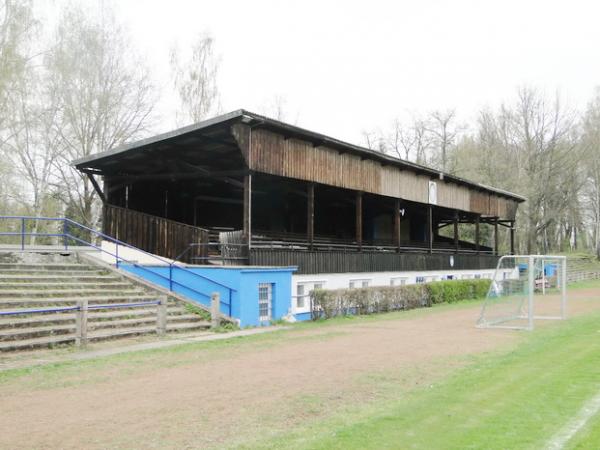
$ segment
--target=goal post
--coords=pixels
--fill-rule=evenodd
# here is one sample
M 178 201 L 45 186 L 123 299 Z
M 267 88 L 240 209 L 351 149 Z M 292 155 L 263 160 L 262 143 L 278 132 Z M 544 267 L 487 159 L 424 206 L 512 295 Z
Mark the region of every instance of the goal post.
M 567 308 L 567 295 L 566 291 L 567 277 L 567 260 L 566 256 L 548 255 L 507 255 L 501 257 L 494 272 L 487 295 L 483 303 L 477 326 L 481 328 L 488 328 L 533 329 L 536 320 L 562 320 L 566 318 Z

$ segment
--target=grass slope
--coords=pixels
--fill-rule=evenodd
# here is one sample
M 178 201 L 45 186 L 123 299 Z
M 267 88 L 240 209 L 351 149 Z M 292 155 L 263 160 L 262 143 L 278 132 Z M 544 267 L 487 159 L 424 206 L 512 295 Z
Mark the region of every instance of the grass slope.
M 434 386 L 414 391 L 401 400 L 382 402 L 328 420 L 315 427 L 296 431 L 284 437 L 258 445 L 266 448 L 361 449 L 371 448 L 434 449 L 513 449 L 544 448 L 548 441 L 600 388 L 600 315 L 596 314 L 537 330 L 515 350 L 502 354 L 481 356 L 472 364 Z M 571 444 L 576 448 L 600 448 L 600 433 L 597 427 L 590 426 L 577 435 Z M 600 417 L 593 422 L 600 425 Z

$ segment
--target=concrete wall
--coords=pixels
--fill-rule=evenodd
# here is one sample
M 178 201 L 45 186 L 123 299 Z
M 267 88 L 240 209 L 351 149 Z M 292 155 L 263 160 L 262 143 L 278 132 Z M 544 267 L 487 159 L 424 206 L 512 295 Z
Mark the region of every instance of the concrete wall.
M 465 279 L 486 278 L 491 279 L 496 269 L 484 269 L 480 270 L 460 270 L 426 271 L 382 272 L 340 273 L 304 274 L 292 276 L 292 312 L 297 320 L 310 320 L 310 293 L 318 284 L 324 289 L 335 289 L 350 288 L 351 282 L 355 288 L 366 286 L 386 286 L 408 284 L 414 284 L 418 282 L 427 282 L 454 279 Z M 298 285 L 304 285 L 304 296 L 298 296 Z M 511 273 L 511 269 L 507 269 L 507 273 Z
M 295 268 L 291 267 L 278 268 L 266 267 L 221 267 L 187 266 L 182 270 L 176 266 L 172 268 L 172 290 L 192 300 L 210 307 L 210 296 L 212 292 L 219 292 L 221 299 L 221 313 L 238 319 L 240 326 L 254 326 L 269 325 L 268 321 L 262 323 L 259 319 L 259 284 L 268 283 L 272 285 L 272 320 L 277 320 L 288 314 L 291 309 L 291 276 Z M 162 266 L 144 265 L 140 267 L 122 264 L 119 267 L 158 285 L 169 288 L 169 267 Z

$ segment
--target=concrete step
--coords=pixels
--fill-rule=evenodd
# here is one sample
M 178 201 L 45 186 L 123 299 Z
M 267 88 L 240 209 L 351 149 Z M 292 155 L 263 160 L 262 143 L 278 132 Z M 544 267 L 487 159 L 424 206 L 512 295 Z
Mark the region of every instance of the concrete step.
M 116 295 L 98 295 L 91 297 L 58 297 L 46 298 L 42 297 L 34 298 L 17 297 L 11 298 L 0 298 L 0 310 L 5 309 L 16 310 L 20 308 L 32 308 L 37 305 L 41 307 L 50 307 L 54 305 L 59 306 L 75 306 L 77 301 L 87 298 L 90 305 L 94 304 L 129 303 L 151 301 L 157 300 L 157 296 L 147 294 L 141 292 L 136 294 Z
M 51 324 L 63 324 L 72 322 L 75 323 L 75 313 L 63 313 L 45 314 L 43 315 L 39 314 L 24 316 L 0 316 L 0 335 L 6 329 L 26 327 L 43 326 Z
M 88 325 L 88 334 L 98 330 L 116 328 L 128 328 L 132 329 L 135 327 L 149 328 L 154 327 L 155 330 L 157 320 L 156 315 L 146 317 L 140 317 L 117 320 L 112 320 L 89 322 Z M 210 322 L 199 320 L 195 317 L 180 316 L 176 318 L 170 318 L 167 323 L 167 329 L 192 328 L 203 328 L 210 327 Z
M 0 278 L 0 293 L 6 291 L 26 289 L 30 288 L 37 291 L 41 289 L 46 290 L 52 290 L 52 288 L 61 288 L 61 290 L 74 289 L 80 290 L 89 288 L 94 289 L 133 289 L 131 283 L 123 282 L 118 280 L 112 281 L 94 281 L 88 282 L 84 281 L 80 282 L 76 281 L 54 282 L 46 282 L 40 281 L 32 282 L 28 281 L 16 282 L 13 281 L 7 282 Z
M 59 298 L 72 298 L 75 300 L 79 298 L 86 297 L 90 298 L 98 296 L 102 297 L 115 295 L 117 296 L 126 294 L 134 296 L 143 295 L 146 293 L 135 286 L 130 285 L 125 288 L 120 289 L 98 288 L 76 289 L 54 289 L 42 290 L 12 289 L 0 290 L 0 300 L 18 298 L 34 298 L 41 297 L 46 299 Z
M 20 276 L 21 277 L 36 275 L 45 276 L 79 276 L 108 275 L 111 273 L 103 269 L 91 270 L 68 270 L 70 271 L 60 270 L 41 269 L 39 270 L 24 270 L 17 268 L 11 269 L 0 269 L 0 277 L 12 275 Z
M 123 279 L 118 276 L 108 274 L 102 275 L 93 275 L 85 274 L 74 276 L 62 274 L 52 275 L 18 274 L 0 274 L 0 279 L 3 282 L 22 283 L 20 282 L 29 283 L 34 282 L 39 283 L 78 282 L 99 282 L 120 281 Z
M 12 340 L 31 339 L 46 336 L 52 336 L 71 333 L 75 333 L 76 329 L 75 323 L 64 325 L 56 325 L 33 327 L 24 327 L 7 330 L 3 330 L 0 333 L 0 340 L 1 342 Z
M 139 327 L 123 329 L 103 330 L 98 330 L 88 334 L 89 341 L 97 341 L 121 337 L 141 335 L 152 334 L 156 334 L 156 326 L 149 326 L 147 327 Z M 193 323 L 167 324 L 167 332 L 170 333 L 199 330 L 206 330 L 210 328 L 210 323 L 206 322 L 197 322 Z
M 210 329 L 210 322 L 204 321 L 199 321 L 195 322 L 169 323 L 167 325 L 167 332 L 171 333 L 172 332 L 179 332 L 196 330 L 203 329 Z
M 68 271 L 72 270 L 83 271 L 97 271 L 102 269 L 96 266 L 87 264 L 73 263 L 8 263 L 2 262 L 0 265 L 0 271 L 5 270 L 11 270 L 16 269 L 24 271 L 50 270 L 61 271 Z
M 0 341 L 0 352 L 22 350 L 49 347 L 57 345 L 75 343 L 75 334 L 70 335 L 66 334 L 65 335 L 49 336 L 36 338 L 11 341 Z

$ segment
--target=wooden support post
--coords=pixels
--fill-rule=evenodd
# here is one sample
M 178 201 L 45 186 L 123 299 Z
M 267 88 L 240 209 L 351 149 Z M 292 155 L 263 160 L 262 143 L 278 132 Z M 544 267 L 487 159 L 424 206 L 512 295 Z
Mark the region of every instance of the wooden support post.
M 157 306 L 157 333 L 159 336 L 163 336 L 166 334 L 167 324 L 167 310 L 168 296 L 161 296 L 159 299 L 159 303 Z
M 362 250 L 363 234 L 363 194 L 361 191 L 357 191 L 356 194 L 356 241 L 360 250 Z
M 511 222 L 510 231 L 510 254 L 513 255 L 515 254 L 515 239 L 514 241 L 515 233 L 515 222 L 513 221 Z
M 76 337 L 75 342 L 77 347 L 86 347 L 88 339 L 87 338 L 87 330 L 88 308 L 88 300 L 84 298 L 84 299 L 77 301 L 76 322 Z
M 397 251 L 400 252 L 401 248 L 401 219 L 400 208 L 401 204 L 400 199 L 395 199 L 394 216 L 394 243 L 397 247 Z
M 90 181 L 95 191 L 103 203 L 106 203 L 106 198 L 104 193 L 95 179 L 93 174 L 86 172 L 86 175 Z
M 245 243 L 248 245 L 249 249 L 251 245 L 251 200 L 252 196 L 251 192 L 252 188 L 252 176 L 253 175 L 249 174 L 244 177 L 243 204 L 243 235 Z
M 311 250 L 313 249 L 314 235 L 314 194 L 315 190 L 314 187 L 314 183 L 309 183 L 307 187 L 307 239 Z
M 480 216 L 478 215 L 476 216 L 475 227 L 475 247 L 478 254 L 480 250 Z
M 458 211 L 455 211 L 454 216 L 453 226 L 454 230 L 454 242 L 455 252 L 458 253 L 459 251 L 459 241 L 458 222 L 459 218 L 458 215 Z
M 499 237 L 498 222 L 498 218 L 495 218 L 494 223 L 494 255 L 498 256 L 499 252 Z
M 220 325 L 220 294 L 217 292 L 213 292 L 211 295 L 211 328 L 214 329 L 218 328 Z
M 433 209 L 432 205 L 428 205 L 427 216 L 427 227 L 428 249 L 429 253 L 433 253 Z

